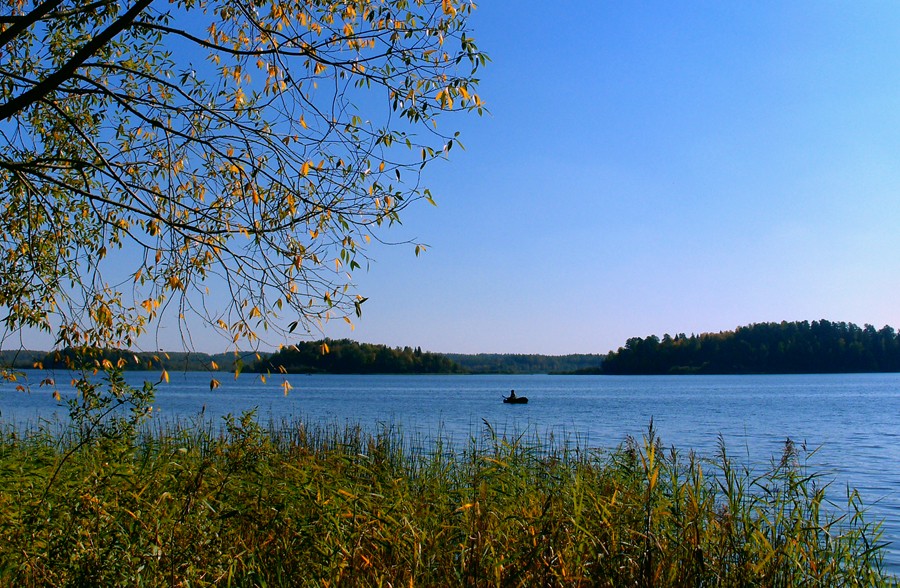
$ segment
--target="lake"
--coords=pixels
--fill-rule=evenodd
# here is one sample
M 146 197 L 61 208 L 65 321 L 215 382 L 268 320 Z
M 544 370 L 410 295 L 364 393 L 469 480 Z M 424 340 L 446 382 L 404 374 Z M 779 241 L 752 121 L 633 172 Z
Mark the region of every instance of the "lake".
M 614 448 L 628 435 L 640 439 L 652 419 L 665 447 L 673 445 L 684 452 L 692 448 L 705 457 L 714 455 L 721 435 L 730 454 L 742 462 L 761 464 L 781 455 L 786 438 L 820 449 L 812 460 L 813 469 L 835 480 L 829 496 L 841 505 L 847 483 L 859 489 L 873 519 L 884 519 L 884 539 L 893 543 L 885 555 L 889 571 L 900 575 L 900 382 L 900 374 L 701 376 L 379 376 L 296 375 L 272 378 L 264 385 L 253 375 L 215 374 L 222 387 L 210 392 L 210 373 L 170 374 L 170 382 L 159 386 L 156 404 L 159 418 L 193 418 L 203 409 L 205 419 L 256 409 L 261 423 L 295 418 L 326 425 L 358 424 L 372 431 L 384 425 L 399 426 L 408 437 L 443 435 L 458 443 L 483 432 L 485 420 L 501 433 L 529 432 L 569 439 L 582 447 Z M 36 387 L 46 374 L 29 370 L 30 394 L 15 391 L 15 384 L 0 384 L 0 422 L 21 426 L 64 413 L 47 390 Z M 500 399 L 512 389 L 531 400 L 528 405 L 505 405 Z M 128 381 L 138 384 L 156 373 L 128 373 Z M 286 379 L 294 386 L 286 397 L 279 384 Z M 61 385 L 70 378 L 56 373 L 63 394 L 72 392 Z

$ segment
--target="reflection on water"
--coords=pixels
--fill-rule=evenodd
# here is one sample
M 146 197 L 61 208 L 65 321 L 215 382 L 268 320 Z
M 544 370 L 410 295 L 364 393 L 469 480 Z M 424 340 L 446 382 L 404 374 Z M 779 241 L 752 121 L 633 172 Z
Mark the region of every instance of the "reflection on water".
M 171 382 L 159 387 L 156 405 L 160 418 L 192 418 L 203 409 L 205 418 L 217 419 L 226 414 L 256 409 L 261 422 L 301 419 L 311 423 L 332 424 L 356 423 L 371 430 L 383 425 L 399 426 L 406 434 L 428 438 L 440 434 L 458 443 L 480 433 L 486 420 L 500 433 L 529 432 L 569 439 L 583 447 L 615 447 L 628 435 L 640 438 L 651 418 L 664 444 L 712 457 L 721 434 L 731 455 L 758 464 L 780 455 L 786 438 L 820 448 L 813 458 L 814 469 L 834 479 L 832 499 L 839 502 L 848 483 L 859 489 L 873 517 L 885 519 L 885 540 L 900 544 L 900 422 L 900 374 L 749 376 L 324 376 L 287 376 L 294 389 L 285 397 L 279 380 L 263 385 L 252 375 L 220 376 L 221 388 L 211 392 L 209 373 L 171 374 Z M 31 394 L 18 393 L 11 384 L 0 385 L 0 422 L 22 424 L 52 417 L 59 409 L 49 390 L 36 387 L 45 374 L 32 371 L 27 378 L 36 388 Z M 503 404 L 501 400 L 512 388 L 531 399 L 528 405 Z M 900 574 L 900 545 L 893 545 L 885 558 L 892 572 Z M 130 373 L 127 378 L 136 384 L 156 374 Z M 58 381 L 69 379 L 57 373 Z

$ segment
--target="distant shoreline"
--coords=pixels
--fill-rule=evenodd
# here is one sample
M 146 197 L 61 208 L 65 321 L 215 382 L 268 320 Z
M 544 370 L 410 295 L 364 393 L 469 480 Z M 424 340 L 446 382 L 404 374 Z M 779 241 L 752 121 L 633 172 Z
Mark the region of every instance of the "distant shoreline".
M 111 363 L 127 371 L 200 371 L 278 373 L 382 374 L 446 374 L 653 375 L 778 375 L 803 374 L 900 373 L 900 336 L 893 327 L 858 326 L 852 323 L 823 320 L 808 321 L 757 323 L 718 333 L 683 334 L 629 338 L 623 347 L 605 354 L 574 354 L 562 355 L 483 353 L 475 354 L 425 352 L 419 347 L 390 347 L 380 344 L 361 343 L 347 339 L 298 342 L 275 353 L 255 352 L 209 354 L 197 352 L 138 352 L 115 350 L 76 351 L 71 349 L 55 351 L 14 350 L 0 351 L 0 366 L 16 369 L 37 367 L 62 368 L 78 363 L 100 367 Z

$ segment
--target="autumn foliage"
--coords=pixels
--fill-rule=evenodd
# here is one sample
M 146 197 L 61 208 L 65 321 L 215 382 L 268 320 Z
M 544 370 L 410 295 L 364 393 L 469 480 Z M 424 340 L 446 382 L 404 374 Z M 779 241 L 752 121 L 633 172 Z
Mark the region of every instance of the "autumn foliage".
M 321 320 L 356 317 L 365 298 L 352 287 L 352 273 L 367 263 L 366 246 L 392 224 L 410 202 L 433 199 L 421 177 L 421 168 L 448 153 L 458 139 L 436 123 L 452 111 L 483 112 L 475 73 L 487 60 L 469 35 L 466 19 L 475 6 L 466 1 L 234 1 L 208 0 L 138 1 L 3 0 L 0 21 L 0 303 L 7 332 L 33 327 L 54 335 L 60 346 L 128 347 L 167 316 L 170 328 L 200 317 L 234 344 L 254 342 L 265 329 L 315 329 Z M 184 330 L 182 340 L 190 347 L 190 333 Z

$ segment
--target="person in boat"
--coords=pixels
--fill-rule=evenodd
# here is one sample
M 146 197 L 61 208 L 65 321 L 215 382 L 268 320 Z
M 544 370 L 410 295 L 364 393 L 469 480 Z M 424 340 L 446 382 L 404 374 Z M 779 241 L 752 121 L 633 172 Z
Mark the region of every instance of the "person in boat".
M 516 394 L 514 390 L 511 390 L 508 400 L 513 401 L 515 401 L 517 398 Z

